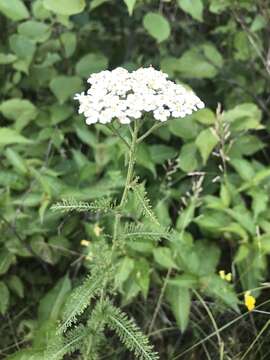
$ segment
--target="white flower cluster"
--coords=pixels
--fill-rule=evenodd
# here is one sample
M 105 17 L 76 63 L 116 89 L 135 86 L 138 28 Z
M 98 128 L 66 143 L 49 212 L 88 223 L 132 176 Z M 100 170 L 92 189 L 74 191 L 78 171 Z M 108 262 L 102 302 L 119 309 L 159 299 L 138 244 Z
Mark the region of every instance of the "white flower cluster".
M 91 75 L 87 82 L 91 84 L 91 86 L 87 93 L 76 94 L 74 98 L 80 102 L 79 113 L 85 115 L 87 124 L 99 123 L 106 124 L 117 118 L 123 124 L 129 124 L 132 120 L 142 118 L 145 113 L 152 113 L 154 119 L 161 121 L 165 121 L 172 117 L 175 118 L 184 117 L 199 109 L 204 107 L 203 102 L 191 91 L 182 86 L 167 79 L 168 75 L 151 67 L 146 68 L 141 68 L 133 72 L 129 72 L 123 68 L 117 68 L 111 71 L 104 71 Z

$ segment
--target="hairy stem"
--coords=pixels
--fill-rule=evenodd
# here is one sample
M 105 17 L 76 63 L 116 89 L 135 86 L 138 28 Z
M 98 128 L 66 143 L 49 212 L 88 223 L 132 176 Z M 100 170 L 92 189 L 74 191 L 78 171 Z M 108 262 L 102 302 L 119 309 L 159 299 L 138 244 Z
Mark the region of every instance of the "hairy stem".
M 132 132 L 132 138 L 129 150 L 129 157 L 128 168 L 125 185 L 122 195 L 121 200 L 119 205 L 120 209 L 123 207 L 127 199 L 128 193 L 133 176 L 133 172 L 135 163 L 136 147 L 139 127 L 138 129 L 138 125 L 136 119 L 134 122 L 134 128 Z M 117 239 L 117 232 L 120 220 L 120 215 L 118 212 L 115 217 L 114 229 L 113 234 L 113 248 L 115 247 Z
M 154 131 L 159 128 L 163 126 L 164 124 L 164 122 L 162 122 L 154 124 L 151 128 L 140 137 L 137 140 L 138 145 L 140 143 Z

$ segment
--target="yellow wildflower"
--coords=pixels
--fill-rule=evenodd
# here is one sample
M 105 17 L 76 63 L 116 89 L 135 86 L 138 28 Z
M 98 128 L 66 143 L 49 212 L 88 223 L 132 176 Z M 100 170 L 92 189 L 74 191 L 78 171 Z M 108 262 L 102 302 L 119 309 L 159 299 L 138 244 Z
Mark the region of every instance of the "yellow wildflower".
M 94 226 L 94 232 L 97 237 L 99 237 L 101 234 L 103 230 L 103 228 L 99 227 L 99 225 L 97 222 Z
M 250 291 L 246 291 L 244 295 L 244 301 L 246 306 L 249 311 L 251 311 L 255 308 L 256 300 L 253 296 L 252 296 Z
M 224 270 L 220 270 L 219 272 L 219 276 L 222 277 L 220 278 L 229 282 L 233 281 L 232 280 L 232 273 L 230 272 L 226 274 Z
M 81 243 L 81 247 L 82 246 L 88 247 L 90 245 L 90 241 L 86 240 L 81 240 L 80 245 Z
M 85 257 L 86 260 L 91 261 L 93 258 L 92 254 L 88 255 Z

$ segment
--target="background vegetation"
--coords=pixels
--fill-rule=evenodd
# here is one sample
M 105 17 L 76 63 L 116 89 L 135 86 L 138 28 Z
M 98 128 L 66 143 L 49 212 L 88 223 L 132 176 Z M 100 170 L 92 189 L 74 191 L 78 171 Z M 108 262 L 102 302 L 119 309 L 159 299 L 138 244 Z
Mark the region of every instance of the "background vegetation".
M 2 316 L 0 327 L 0 357 L 19 360 L 40 358 L 22 349 L 32 347 L 42 349 L 52 334 L 51 330 L 61 317 L 62 307 L 71 290 L 88 271 L 92 245 L 106 240 L 107 219 L 93 213 L 74 213 L 64 214 L 50 210 L 52 204 L 62 199 L 90 201 L 106 196 L 117 196 L 122 188 L 126 149 L 115 136 L 108 135 L 103 126 L 87 127 L 77 113 L 72 99 L 73 93 L 83 91 L 87 77 L 91 73 L 122 66 L 131 69 L 151 65 L 168 73 L 174 80 L 191 86 L 208 107 L 183 120 L 171 121 L 140 144 L 137 155 L 137 170 L 149 195 L 155 214 L 163 226 L 175 229 L 179 236 L 176 241 L 138 239 L 130 244 L 117 264 L 118 303 L 150 337 L 161 359 L 269 359 L 269 326 L 268 257 L 270 247 L 269 178 L 270 174 L 269 149 L 269 86 L 270 60 L 268 56 L 270 8 L 267 0 L 127 0 L 123 1 L 95 0 L 0 0 L 0 84 L 2 96 L 0 106 L 0 230 L 0 309 Z M 108 333 L 100 359 L 134 358 Z M 244 292 L 249 290 L 256 299 L 256 309 L 249 314 L 244 304 Z M 128 216 L 136 218 L 136 200 L 130 199 Z M 220 269 L 232 274 L 232 282 L 229 276 L 219 276 Z M 76 353 L 68 358 L 80 358 Z

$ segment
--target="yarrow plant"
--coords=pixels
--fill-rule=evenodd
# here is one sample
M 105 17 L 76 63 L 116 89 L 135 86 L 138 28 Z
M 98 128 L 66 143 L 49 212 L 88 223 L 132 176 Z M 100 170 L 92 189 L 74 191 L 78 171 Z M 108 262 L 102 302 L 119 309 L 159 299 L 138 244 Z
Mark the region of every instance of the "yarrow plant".
M 48 358 L 53 359 L 62 359 L 66 353 L 79 350 L 85 359 L 98 359 L 98 349 L 102 348 L 103 334 L 106 327 L 114 331 L 126 348 L 134 353 L 135 357 L 139 359 L 156 360 L 158 356 L 151 346 L 147 337 L 143 335 L 133 320 L 128 319 L 127 315 L 112 304 L 112 297 L 118 289 L 120 280 L 115 281 L 119 264 L 123 258 L 123 250 L 128 242 L 138 238 L 149 238 L 156 241 L 170 236 L 170 231 L 160 224 L 152 210 L 143 185 L 134 174 L 134 168 L 136 160 L 136 146 L 158 127 L 154 125 L 139 137 L 139 133 L 145 118 L 150 117 L 162 124 L 171 118 L 182 118 L 203 107 L 203 102 L 190 90 L 169 80 L 167 74 L 150 67 L 130 72 L 122 68 L 93 74 L 89 77 L 90 88 L 86 93 L 76 94 L 75 99 L 79 101 L 79 113 L 85 116 L 87 124 L 101 123 L 106 124 L 111 128 L 111 122 L 117 121 L 121 124 L 129 124 L 130 136 L 129 140 L 124 139 L 119 132 L 115 132 L 129 149 L 128 156 L 128 166 L 125 184 L 122 194 L 118 202 L 106 199 L 92 203 L 78 203 L 65 200 L 55 205 L 54 209 L 64 211 L 89 211 L 112 215 L 112 234 L 104 230 L 106 237 L 109 241 L 99 243 L 95 245 L 88 242 L 84 243 L 90 250 L 89 255 L 91 272 L 81 285 L 75 289 L 67 300 L 63 312 L 63 317 L 60 329 L 61 339 L 49 349 Z M 150 221 L 138 224 L 135 220 L 125 219 L 124 209 L 131 192 L 139 205 L 138 211 Z M 85 325 L 76 325 L 79 317 L 90 305 L 92 312 Z M 155 317 L 154 315 L 150 328 L 152 327 Z
M 117 118 L 121 124 L 128 124 L 133 120 L 143 118 L 145 114 L 152 114 L 154 119 L 162 122 L 166 121 L 170 118 L 182 118 L 196 110 L 204 107 L 203 103 L 192 91 L 188 90 L 183 86 L 175 83 L 167 79 L 168 75 L 151 67 L 146 68 L 141 68 L 135 71 L 129 72 L 123 68 L 117 68 L 111 71 L 103 71 L 99 73 L 91 75 L 87 82 L 91 84 L 90 88 L 86 93 L 76 94 L 74 98 L 80 102 L 79 113 L 85 115 L 87 125 L 98 123 L 106 124 Z

